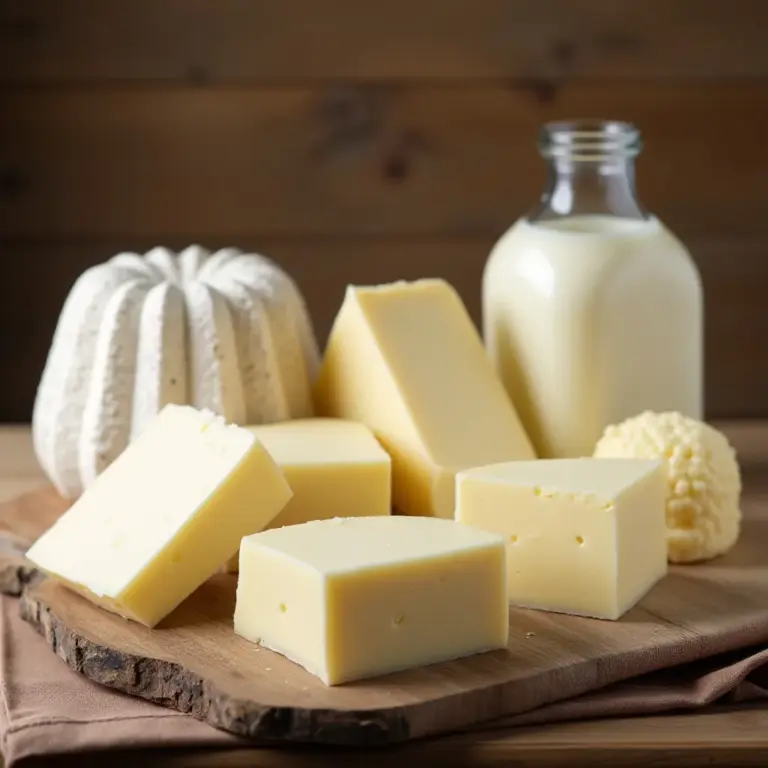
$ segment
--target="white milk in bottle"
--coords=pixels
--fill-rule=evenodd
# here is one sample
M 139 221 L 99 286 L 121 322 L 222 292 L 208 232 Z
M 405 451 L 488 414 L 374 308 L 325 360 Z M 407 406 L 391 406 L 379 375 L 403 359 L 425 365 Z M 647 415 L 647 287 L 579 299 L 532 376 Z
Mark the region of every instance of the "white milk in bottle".
M 540 457 L 590 456 L 605 427 L 646 410 L 674 410 L 698 419 L 703 418 L 703 300 L 700 276 L 687 250 L 657 218 L 641 209 L 634 194 L 633 159 L 640 147 L 639 132 L 628 123 L 572 123 L 546 124 L 539 147 L 549 166 L 549 181 L 538 208 L 512 226 L 495 245 L 486 266 L 483 281 L 483 335 L 488 350 Z

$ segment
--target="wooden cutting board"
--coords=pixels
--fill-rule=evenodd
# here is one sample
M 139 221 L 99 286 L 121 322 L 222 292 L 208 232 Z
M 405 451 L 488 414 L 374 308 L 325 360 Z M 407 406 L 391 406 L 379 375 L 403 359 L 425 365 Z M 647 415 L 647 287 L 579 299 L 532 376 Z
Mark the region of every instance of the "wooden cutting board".
M 254 739 L 344 744 L 383 744 L 458 730 L 489 719 L 515 714 L 646 672 L 747 645 L 768 642 L 768 518 L 749 520 L 736 551 L 710 564 L 675 568 L 639 605 L 616 623 L 515 609 L 510 610 L 510 641 L 507 649 L 331 689 L 286 659 L 235 636 L 232 627 L 236 576 L 216 575 L 153 631 L 103 611 L 57 583 L 38 574 L 23 560 L 23 551 L 67 506 L 50 490 L 25 496 L 0 508 L 0 536 L 11 542 L 0 554 L 0 586 L 13 592 L 22 589 L 21 615 L 40 631 L 52 648 L 70 667 L 99 683 L 193 715 L 217 727 Z
M 35 573 L 34 567 L 24 556 L 26 550 L 68 507 L 69 503 L 62 499 L 52 487 L 22 495 L 10 502 L 0 504 L 0 592 L 9 595 L 18 596 Z

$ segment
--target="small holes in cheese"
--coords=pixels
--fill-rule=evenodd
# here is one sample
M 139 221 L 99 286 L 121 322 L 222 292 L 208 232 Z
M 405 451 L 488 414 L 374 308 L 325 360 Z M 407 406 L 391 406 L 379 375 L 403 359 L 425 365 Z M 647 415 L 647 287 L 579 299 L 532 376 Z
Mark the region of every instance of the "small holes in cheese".
M 281 602 L 279 605 L 279 610 L 281 614 L 285 614 L 287 611 L 287 606 L 286 604 Z
M 518 536 L 516 535 L 511 535 L 509 539 L 512 544 L 513 542 L 513 544 L 518 542 Z
M 398 627 L 402 625 L 404 620 L 404 616 L 401 614 L 399 614 L 395 616 L 393 620 L 393 624 Z
M 576 543 L 579 545 L 583 545 L 584 543 L 584 539 L 582 536 L 578 535 L 575 538 Z

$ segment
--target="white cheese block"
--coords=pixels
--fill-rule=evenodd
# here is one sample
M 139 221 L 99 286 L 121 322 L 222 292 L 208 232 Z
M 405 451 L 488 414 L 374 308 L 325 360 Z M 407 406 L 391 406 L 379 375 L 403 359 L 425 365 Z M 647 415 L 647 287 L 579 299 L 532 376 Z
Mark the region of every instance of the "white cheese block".
M 477 468 L 457 475 L 457 521 L 503 535 L 507 542 L 508 562 L 507 566 L 509 598 L 514 605 L 613 620 L 620 618 L 667 572 L 665 512 L 665 482 L 659 461 L 623 459 L 584 459 L 513 462 Z
M 379 516 L 324 520 L 270 530 L 243 539 L 240 550 L 240 567 L 234 623 L 236 634 L 287 656 L 331 686 L 507 646 L 509 625 L 503 538 L 449 521 L 434 518 Z
M 38 390 L 33 415 L 33 439 L 38 461 L 60 493 L 74 499 L 119 455 L 158 411 L 167 403 L 186 404 L 210 410 L 237 424 L 259 424 L 313 416 L 311 386 L 319 365 L 319 352 L 306 306 L 295 282 L 269 259 L 230 248 L 212 253 L 194 245 L 177 255 L 159 247 L 144 255 L 123 253 L 86 271 L 75 283 L 64 305 Z
M 224 564 L 235 551 L 242 536 L 263 529 L 291 498 L 290 487 L 272 458 L 249 430 L 226 424 L 221 417 L 186 406 L 168 405 L 149 424 L 139 437 L 102 473 L 88 489 L 27 552 L 27 558 L 38 567 L 108 610 L 153 627 Z

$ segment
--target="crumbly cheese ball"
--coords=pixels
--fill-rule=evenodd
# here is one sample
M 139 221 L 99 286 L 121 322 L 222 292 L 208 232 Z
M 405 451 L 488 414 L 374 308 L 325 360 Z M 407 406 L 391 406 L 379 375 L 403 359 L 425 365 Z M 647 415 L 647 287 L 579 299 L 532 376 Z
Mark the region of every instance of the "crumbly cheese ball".
M 673 563 L 688 563 L 709 559 L 724 553 L 734 545 L 739 535 L 741 523 L 740 499 L 741 493 L 741 476 L 734 449 L 723 434 L 709 425 L 675 412 L 656 413 L 648 411 L 606 429 L 594 450 L 595 457 L 657 458 L 663 461 L 668 481 L 666 520 L 667 524 L 668 559 Z

